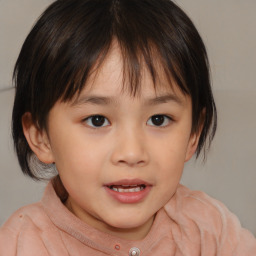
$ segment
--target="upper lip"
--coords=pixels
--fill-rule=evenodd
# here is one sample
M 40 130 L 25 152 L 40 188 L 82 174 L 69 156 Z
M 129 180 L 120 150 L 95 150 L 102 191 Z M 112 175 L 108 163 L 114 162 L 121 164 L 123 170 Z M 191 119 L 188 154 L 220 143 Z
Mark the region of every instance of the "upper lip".
M 104 184 L 104 186 L 110 187 L 111 186 L 119 186 L 124 185 L 128 186 L 139 185 L 151 186 L 151 184 L 143 180 L 139 179 L 124 179 L 120 180 Z

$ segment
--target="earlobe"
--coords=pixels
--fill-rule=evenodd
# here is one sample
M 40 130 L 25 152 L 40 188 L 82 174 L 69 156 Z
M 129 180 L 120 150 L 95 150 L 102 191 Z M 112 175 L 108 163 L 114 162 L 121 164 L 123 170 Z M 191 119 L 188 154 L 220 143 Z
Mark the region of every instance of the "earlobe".
M 23 132 L 29 145 L 31 149 L 35 154 L 41 162 L 48 164 L 53 163 L 54 159 L 52 153 L 51 146 L 46 131 L 44 130 L 39 129 L 37 125 L 33 122 L 32 118 L 31 113 L 27 112 L 23 115 L 22 120 Z

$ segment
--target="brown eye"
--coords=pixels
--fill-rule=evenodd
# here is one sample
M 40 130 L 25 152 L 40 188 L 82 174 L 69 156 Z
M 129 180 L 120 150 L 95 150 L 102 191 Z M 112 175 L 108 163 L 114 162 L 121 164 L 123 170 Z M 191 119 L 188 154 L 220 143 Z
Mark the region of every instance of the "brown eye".
M 171 119 L 170 117 L 163 115 L 155 115 L 153 116 L 148 120 L 147 124 L 153 126 L 166 126 L 170 123 Z
M 86 124 L 89 126 L 95 127 L 97 128 L 106 126 L 110 124 L 106 117 L 99 115 L 93 115 L 95 116 L 91 116 L 85 119 Z

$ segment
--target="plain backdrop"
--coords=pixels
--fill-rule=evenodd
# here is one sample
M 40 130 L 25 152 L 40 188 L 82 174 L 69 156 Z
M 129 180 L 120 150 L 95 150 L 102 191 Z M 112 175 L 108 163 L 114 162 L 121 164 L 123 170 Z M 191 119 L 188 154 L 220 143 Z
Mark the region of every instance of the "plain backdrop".
M 255 80 L 256 70 L 256 0 L 176 0 L 177 4 L 182 7 L 194 22 L 205 42 L 211 62 L 213 89 L 219 116 L 217 133 L 205 163 L 199 159 L 190 161 L 185 168 L 182 183 L 193 189 L 202 190 L 226 204 L 228 208 L 238 216 L 243 226 L 248 229 L 256 235 L 256 170 L 255 166 L 256 152 L 256 84 Z M 6 220 L 11 213 L 21 206 L 40 200 L 46 184 L 35 182 L 23 176 L 17 163 L 11 139 L 10 123 L 14 91 L 11 87 L 11 76 L 14 63 L 25 37 L 39 15 L 52 0 L 0 0 L 0 133 L 0 225 Z

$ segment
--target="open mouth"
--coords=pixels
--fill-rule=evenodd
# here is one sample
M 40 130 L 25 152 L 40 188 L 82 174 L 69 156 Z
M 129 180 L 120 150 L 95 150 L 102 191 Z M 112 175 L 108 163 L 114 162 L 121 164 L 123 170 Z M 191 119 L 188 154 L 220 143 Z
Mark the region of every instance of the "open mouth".
M 135 185 L 114 185 L 108 186 L 110 189 L 117 192 L 126 193 L 139 192 L 145 189 L 146 187 L 146 185 L 142 184 L 137 184 Z
M 128 204 L 138 203 L 142 201 L 147 197 L 150 192 L 152 188 L 152 184 L 140 179 L 123 179 L 121 180 L 115 181 L 110 183 L 104 184 L 105 189 L 106 187 L 106 192 L 115 200 L 121 203 Z

